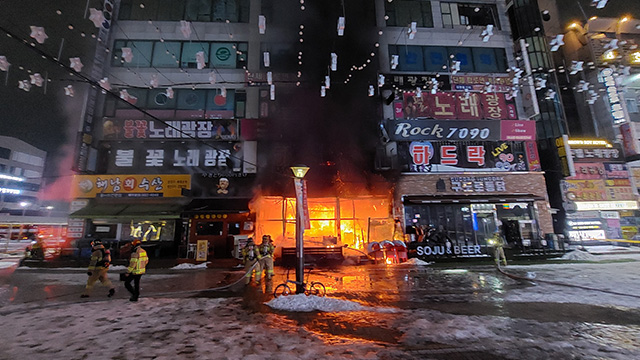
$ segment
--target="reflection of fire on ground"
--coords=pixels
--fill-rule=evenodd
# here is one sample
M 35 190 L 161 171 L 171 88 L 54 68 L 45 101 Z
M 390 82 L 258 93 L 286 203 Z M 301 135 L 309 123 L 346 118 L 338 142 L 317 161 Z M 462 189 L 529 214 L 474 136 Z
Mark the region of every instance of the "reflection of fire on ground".
M 390 199 L 385 196 L 361 196 L 351 198 L 329 197 L 308 199 L 310 228 L 304 231 L 304 248 L 339 247 L 345 247 L 345 256 L 358 256 L 366 254 L 371 243 L 379 243 L 385 240 L 393 240 L 393 220 L 390 216 Z M 259 196 L 251 203 L 251 209 L 256 215 L 256 224 L 255 233 L 256 239 L 261 239 L 263 235 L 267 234 L 271 236 L 276 246 L 276 257 L 280 256 L 281 248 L 295 248 L 296 214 L 296 199 L 276 196 Z

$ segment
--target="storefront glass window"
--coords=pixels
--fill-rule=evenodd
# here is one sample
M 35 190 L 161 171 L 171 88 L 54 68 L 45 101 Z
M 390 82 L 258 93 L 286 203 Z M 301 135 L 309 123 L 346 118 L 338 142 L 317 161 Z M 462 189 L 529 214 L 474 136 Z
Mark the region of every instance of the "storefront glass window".
M 219 236 L 223 234 L 223 222 L 199 222 L 196 226 L 196 235 L 201 236 L 211 235 L 215 236 Z

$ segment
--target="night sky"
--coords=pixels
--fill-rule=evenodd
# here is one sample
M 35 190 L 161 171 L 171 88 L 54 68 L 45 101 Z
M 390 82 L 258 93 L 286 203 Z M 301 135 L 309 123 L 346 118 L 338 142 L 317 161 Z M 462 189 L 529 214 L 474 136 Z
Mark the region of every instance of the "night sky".
M 7 36 L 4 31 L 0 31 L 0 55 L 6 56 L 11 66 L 8 72 L 0 72 L 0 93 L 2 108 L 0 112 L 0 134 L 18 138 L 48 153 L 47 163 L 60 163 L 70 152 L 64 145 L 74 143 L 83 103 L 82 92 L 73 98 L 64 95 L 64 86 L 77 84 L 77 79 L 58 65 L 43 58 L 31 50 L 30 46 Z M 69 57 L 80 57 L 84 65 L 83 72 L 90 71 L 95 41 L 90 34 L 97 34 L 97 30 L 91 21 L 84 17 L 85 7 L 102 8 L 102 1 L 95 0 L 50 1 L 28 0 L 20 1 L 2 1 L 2 17 L 0 17 L 0 27 L 20 37 L 36 44 L 37 48 L 55 57 L 60 53 L 60 58 L 63 64 L 69 66 Z M 47 77 L 52 80 L 46 84 L 46 88 L 33 85 L 30 91 L 26 92 L 18 88 L 18 81 L 28 80 L 30 74 L 40 73 L 43 78 Z M 43 44 L 37 44 L 35 40 L 29 37 L 31 25 L 44 27 L 48 37 Z M 48 168 L 45 175 L 48 180 L 53 180 L 59 173 L 54 165 Z M 61 172 L 67 172 L 71 169 L 65 169 Z

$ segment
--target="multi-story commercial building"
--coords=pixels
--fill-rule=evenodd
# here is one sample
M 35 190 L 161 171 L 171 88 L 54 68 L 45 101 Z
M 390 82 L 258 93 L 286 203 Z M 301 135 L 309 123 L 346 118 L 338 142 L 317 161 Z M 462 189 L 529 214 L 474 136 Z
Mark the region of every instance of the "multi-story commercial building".
M 640 22 L 633 18 L 633 11 L 640 11 L 640 7 L 633 3 L 626 7 L 619 3 L 602 8 L 590 7 L 584 1 L 577 4 L 579 11 L 572 13 L 570 8 L 552 1 L 539 0 L 539 6 L 541 23 L 547 32 L 555 64 L 554 70 L 558 80 L 556 91 L 561 95 L 567 113 L 568 136 L 557 141 L 561 162 L 558 173 L 562 176 L 560 197 L 562 204 L 561 208 L 566 214 L 566 222 L 562 223 L 565 232 L 573 240 L 580 241 L 599 240 L 613 240 L 623 244 L 638 233 L 638 211 L 637 182 L 632 175 L 638 172 L 634 165 L 639 157 L 636 125 L 640 118 L 638 110 L 638 81 Z
M 383 32 L 380 43 L 380 93 L 383 99 L 383 114 L 379 124 L 383 145 L 379 146 L 376 164 L 378 169 L 398 173 L 395 186 L 395 214 L 402 217 L 408 229 L 432 225 L 442 238 L 449 238 L 455 247 L 474 245 L 462 255 L 479 255 L 487 251 L 487 241 L 495 231 L 503 231 L 517 249 L 545 248 L 551 244 L 538 241 L 542 235 L 553 232 L 550 208 L 535 135 L 546 137 L 545 117 L 537 122 L 529 118 L 528 97 L 523 101 L 523 94 L 530 94 L 525 78 L 543 63 L 527 67 L 516 54 L 512 37 L 517 29 L 512 29 L 504 1 L 471 2 L 417 1 L 377 1 L 376 21 Z M 441 250 L 426 246 L 421 250 L 428 255 Z M 554 109 L 557 105 L 551 97 L 547 108 Z
M 42 179 L 46 155 L 46 152 L 15 138 L 0 136 L 0 213 L 16 216 L 34 215 L 40 213 L 40 204 L 37 197 L 37 194 L 42 184 Z

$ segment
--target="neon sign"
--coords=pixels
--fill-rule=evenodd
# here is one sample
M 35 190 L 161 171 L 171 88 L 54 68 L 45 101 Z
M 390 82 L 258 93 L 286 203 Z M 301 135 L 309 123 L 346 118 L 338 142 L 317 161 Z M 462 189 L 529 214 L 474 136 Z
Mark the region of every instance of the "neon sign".
M 630 58 L 629 60 L 631 64 L 640 64 L 640 51 L 637 51 L 630 54 Z

